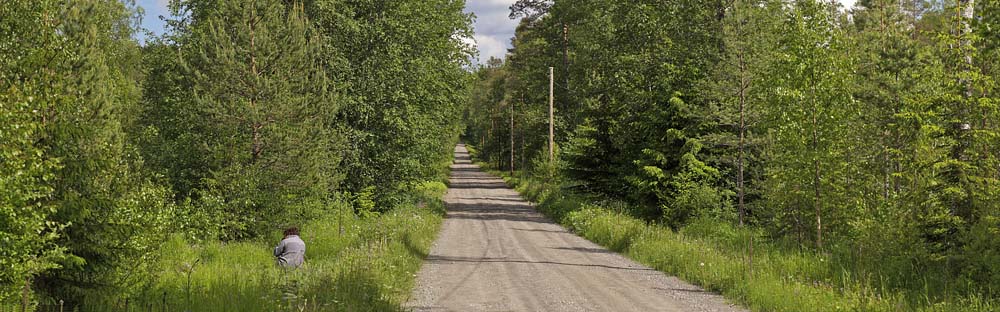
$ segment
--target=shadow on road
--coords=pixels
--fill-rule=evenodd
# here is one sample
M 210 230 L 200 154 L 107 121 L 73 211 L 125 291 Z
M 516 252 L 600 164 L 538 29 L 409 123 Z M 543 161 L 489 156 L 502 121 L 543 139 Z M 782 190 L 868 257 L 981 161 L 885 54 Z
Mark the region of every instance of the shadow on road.
M 535 212 L 534 208 L 526 204 L 509 204 L 501 202 L 496 202 L 492 203 L 447 203 L 448 213 L 447 218 L 453 219 L 476 220 L 496 220 L 517 221 L 552 224 L 553 222 L 547 218 Z
M 427 262 L 436 263 L 458 262 L 473 263 L 503 263 L 526 264 L 535 264 L 548 265 L 565 266 L 584 267 L 605 268 L 610 269 L 634 271 L 656 271 L 652 269 L 639 267 L 623 267 L 594 264 L 581 264 L 546 261 L 538 261 L 516 260 L 505 258 L 482 258 L 460 257 L 434 256 L 429 256 L 426 260 Z
M 449 187 L 453 189 L 507 189 L 508 187 L 502 182 L 452 182 Z

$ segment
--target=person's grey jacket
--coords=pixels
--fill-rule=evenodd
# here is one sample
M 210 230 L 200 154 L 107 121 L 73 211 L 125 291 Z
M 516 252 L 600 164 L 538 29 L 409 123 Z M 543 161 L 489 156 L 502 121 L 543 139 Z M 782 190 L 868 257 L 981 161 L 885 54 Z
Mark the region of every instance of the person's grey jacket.
M 274 256 L 277 257 L 278 264 L 284 267 L 299 267 L 304 261 L 304 256 L 306 248 L 303 240 L 297 235 L 289 235 L 281 241 L 274 251 Z

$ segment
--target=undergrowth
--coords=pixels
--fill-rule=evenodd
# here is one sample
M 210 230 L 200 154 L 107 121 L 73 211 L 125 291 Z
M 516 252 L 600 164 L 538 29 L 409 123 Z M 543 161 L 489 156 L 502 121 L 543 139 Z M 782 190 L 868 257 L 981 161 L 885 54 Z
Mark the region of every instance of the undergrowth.
M 191 243 L 178 235 L 166 243 L 159 264 L 159 275 L 155 284 L 130 298 L 99 298 L 83 304 L 83 310 L 94 311 L 397 311 L 409 295 L 417 272 L 440 226 L 444 209 L 441 199 L 447 188 L 442 182 L 429 182 L 416 187 L 418 202 L 383 213 L 374 213 L 366 217 L 358 217 L 349 209 L 338 209 L 322 218 L 301 226 L 301 235 L 307 244 L 306 262 L 300 269 L 286 270 L 277 267 L 271 252 L 281 237 L 279 232 L 273 232 L 269 240 L 231 243 L 213 242 Z

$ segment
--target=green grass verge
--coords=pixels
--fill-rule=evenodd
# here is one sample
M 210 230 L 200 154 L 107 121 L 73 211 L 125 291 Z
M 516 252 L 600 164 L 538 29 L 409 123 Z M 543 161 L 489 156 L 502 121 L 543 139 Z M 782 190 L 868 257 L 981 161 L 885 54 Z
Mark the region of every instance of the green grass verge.
M 416 275 L 440 227 L 444 209 L 441 199 L 447 188 L 442 182 L 427 182 L 416 189 L 423 203 L 399 208 L 366 218 L 358 218 L 346 208 L 301 226 L 301 235 L 307 244 L 306 263 L 300 269 L 286 271 L 276 267 L 271 251 L 281 236 L 276 231 L 268 241 L 228 243 L 215 242 L 192 244 L 177 236 L 165 244 L 159 263 L 159 274 L 155 284 L 127 302 L 123 299 L 104 299 L 84 304 L 84 310 L 125 310 L 125 304 L 133 311 L 397 311 L 409 295 Z
M 713 220 L 699 220 L 676 232 L 665 226 L 647 223 L 624 213 L 629 210 L 621 203 L 606 202 L 600 204 L 530 179 L 513 178 L 500 171 L 492 174 L 504 176 L 504 180 L 537 205 L 541 211 L 583 237 L 655 269 L 674 275 L 709 290 L 723 294 L 726 298 L 756 311 L 1000 311 L 1000 302 L 996 299 L 973 295 L 962 297 L 940 298 L 934 289 L 904 290 L 881 287 L 877 276 L 858 277 L 850 268 L 824 254 L 790 248 L 766 239 L 762 233 Z M 748 269 L 747 241 L 752 235 L 755 240 L 752 277 Z

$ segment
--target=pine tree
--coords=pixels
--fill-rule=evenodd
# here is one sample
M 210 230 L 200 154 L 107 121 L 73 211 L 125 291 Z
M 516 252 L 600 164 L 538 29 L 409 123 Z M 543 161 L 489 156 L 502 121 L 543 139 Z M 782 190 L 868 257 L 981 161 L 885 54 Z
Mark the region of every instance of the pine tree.
M 196 137 L 196 142 L 211 171 L 203 187 L 201 202 L 222 222 L 222 237 L 229 239 L 247 238 L 262 234 L 266 230 L 290 224 L 298 224 L 313 216 L 331 199 L 339 180 L 337 149 L 342 137 L 330 127 L 340 104 L 332 91 L 320 53 L 322 44 L 306 18 L 301 4 L 290 4 L 277 0 L 217 1 L 189 3 L 196 18 L 188 28 L 191 34 L 183 51 L 194 94 L 184 109 L 198 111 L 186 121 L 213 135 Z

